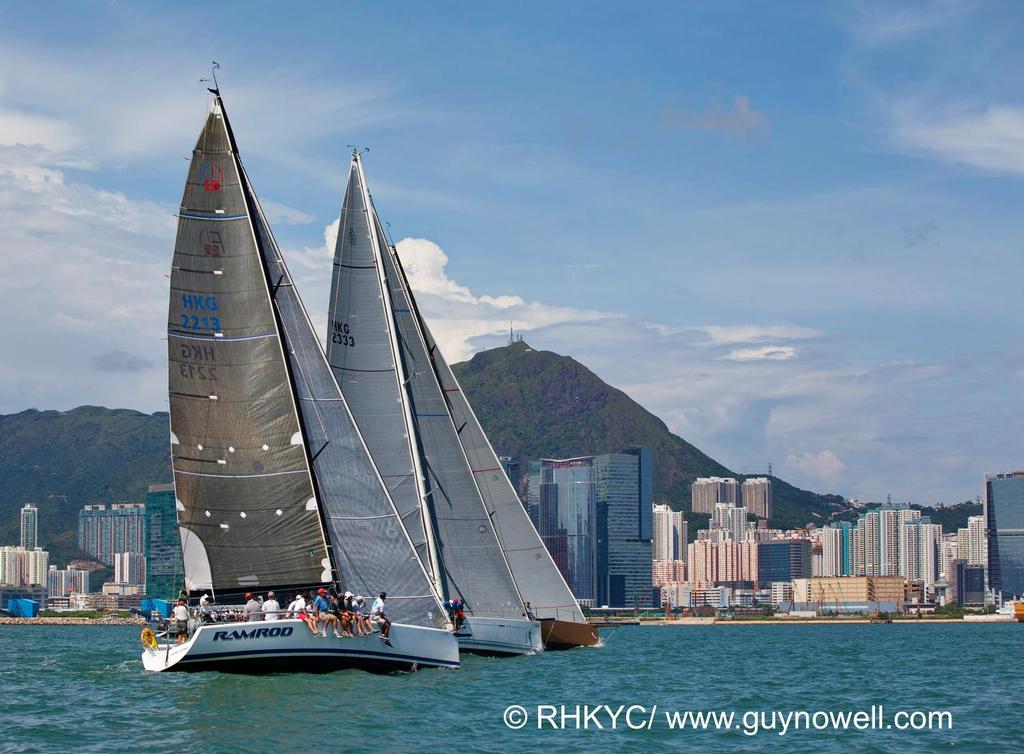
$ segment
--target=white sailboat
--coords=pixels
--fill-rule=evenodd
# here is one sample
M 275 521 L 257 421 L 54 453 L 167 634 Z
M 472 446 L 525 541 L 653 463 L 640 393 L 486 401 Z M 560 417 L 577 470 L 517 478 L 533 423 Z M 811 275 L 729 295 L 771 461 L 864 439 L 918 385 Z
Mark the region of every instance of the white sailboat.
M 243 671 L 355 668 L 379 671 L 431 666 L 458 667 L 458 649 L 446 613 L 347 407 L 244 170 L 219 92 L 211 89 L 215 97 L 193 154 L 182 202 L 172 270 L 168 329 L 171 448 L 187 589 L 209 592 L 222 602 L 247 592 L 314 590 L 322 586 L 370 595 L 388 591 L 387 614 L 392 623 L 389 642 L 378 637 L 315 637 L 300 619 L 200 625 L 183 645 L 151 643 L 142 654 L 143 665 L 151 671 L 221 669 Z

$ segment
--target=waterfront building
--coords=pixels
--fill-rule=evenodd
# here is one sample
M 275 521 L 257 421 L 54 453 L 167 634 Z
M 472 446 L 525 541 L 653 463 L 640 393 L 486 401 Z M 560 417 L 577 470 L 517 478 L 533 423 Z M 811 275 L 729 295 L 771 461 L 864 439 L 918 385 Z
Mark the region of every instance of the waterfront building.
M 749 513 L 763 520 L 771 519 L 773 513 L 772 496 L 772 484 L 770 479 L 766 477 L 757 477 L 744 480 L 741 487 L 742 505 Z
M 709 514 L 713 513 L 716 505 L 721 504 L 736 506 L 740 504 L 741 500 L 739 489 L 739 484 L 736 479 L 730 478 L 710 477 L 706 478 L 698 478 L 691 484 L 691 507 L 693 512 Z
M 967 547 L 966 554 L 969 565 L 987 566 L 987 547 L 984 515 L 968 517 L 967 536 Z
M 17 587 L 23 583 L 22 561 L 19 555 L 19 547 L 4 546 L 0 548 L 0 585 L 11 586 Z
M 114 583 L 121 584 L 146 585 L 146 558 L 142 553 L 126 552 L 124 553 L 116 553 L 114 557 Z
M 758 584 L 766 587 L 773 582 L 789 582 L 796 578 L 810 578 L 812 573 L 811 550 L 811 542 L 807 539 L 790 539 L 757 543 Z
M 841 607 L 843 603 L 894 603 L 901 606 L 905 596 L 905 579 L 901 576 L 855 576 L 810 578 L 809 583 L 808 601 L 812 603 L 820 603 L 824 611 L 837 605 Z
M 862 539 L 862 543 L 857 543 L 858 550 L 863 549 L 863 559 L 858 562 L 857 575 L 876 576 L 889 576 L 900 575 L 900 547 L 904 524 L 908 521 L 920 517 L 920 512 L 905 506 L 885 506 L 867 511 L 858 518 L 859 535 Z
M 984 526 L 987 539 L 987 566 L 989 587 L 1007 597 L 1024 595 L 1024 471 L 987 475 L 985 481 L 984 516 Z
M 155 484 L 149 486 L 145 502 L 146 532 L 144 551 L 146 563 L 146 574 L 145 579 L 147 596 L 162 599 L 170 599 L 177 596 L 184 584 L 184 574 L 180 536 L 177 521 L 174 484 Z
M 79 515 L 79 524 L 78 537 L 79 549 L 89 554 L 106 565 L 112 566 L 114 554 L 120 552 L 144 552 L 145 535 L 145 505 L 140 503 L 116 503 L 109 505 L 101 504 L 84 506 Z
M 67 599 L 72 592 L 89 593 L 89 571 L 68 568 L 58 570 L 56 566 L 50 566 L 47 575 L 47 588 L 50 598 L 58 597 Z
M 654 561 L 665 560 L 681 560 L 686 558 L 687 530 L 687 524 L 682 511 L 674 511 L 669 505 L 658 504 L 653 506 L 653 526 L 652 553 Z
M 27 550 L 33 550 L 40 546 L 38 534 L 38 509 L 34 506 L 30 504 L 25 504 L 21 510 L 20 515 L 20 546 Z
M 970 564 L 966 559 L 956 559 L 951 565 L 951 574 L 949 580 L 949 589 L 950 601 L 963 606 L 979 606 L 985 604 L 985 570 L 983 566 Z
M 794 588 L 792 584 L 807 581 L 803 579 L 792 581 L 783 581 L 771 582 L 770 591 L 771 589 L 771 605 L 777 609 L 782 602 L 794 602 Z
M 643 448 L 630 448 L 625 452 L 567 459 L 545 459 L 531 461 L 528 492 L 530 515 L 557 566 L 578 599 L 585 604 L 616 607 L 652 604 L 652 519 L 650 453 Z

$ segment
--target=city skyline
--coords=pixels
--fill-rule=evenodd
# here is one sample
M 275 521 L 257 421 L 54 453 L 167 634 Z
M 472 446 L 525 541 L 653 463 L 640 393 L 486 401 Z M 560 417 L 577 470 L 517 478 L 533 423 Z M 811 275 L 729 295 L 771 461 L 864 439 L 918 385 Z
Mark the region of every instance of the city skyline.
M 532 346 L 571 354 L 664 419 L 671 429 L 732 468 L 759 469 L 773 461 L 778 476 L 806 488 L 858 497 L 958 502 L 976 496 L 983 472 L 1018 467 L 1019 441 L 1000 408 L 1022 398 L 1021 358 L 1003 345 L 1018 337 L 1005 306 L 1017 296 L 1022 106 L 1007 71 L 1024 54 L 1004 33 L 1011 3 L 894 11 L 878 6 L 752 8 L 740 15 L 726 8 L 654 6 L 664 23 L 651 26 L 647 15 L 528 6 L 517 20 L 475 7 L 449 25 L 424 8 L 394 30 L 408 55 L 382 59 L 365 39 L 349 39 L 350 56 L 329 55 L 332 25 L 288 13 L 267 25 L 205 7 L 209 23 L 186 37 L 160 8 L 72 8 L 41 25 L 36 7 L 5 8 L 2 62 L 19 73 L 0 90 L 0 210 L 20 222 L 0 231 L 0 244 L 34 250 L 31 262 L 13 253 L 1 259 L 13 319 L 7 335 L 34 333 L 26 345 L 7 340 L 0 411 L 98 404 L 164 410 L 163 302 L 180 184 L 195 119 L 182 114 L 203 112 L 209 57 L 222 62 L 221 82 L 249 148 L 247 163 L 315 318 L 324 321 L 329 253 L 349 143 L 372 147 L 366 162 L 424 310 L 451 362 L 504 340 L 510 320 Z M 362 26 L 391 25 L 393 9 L 353 9 Z M 271 36 L 289 64 L 272 68 L 261 55 Z M 139 32 L 167 28 L 159 43 Z

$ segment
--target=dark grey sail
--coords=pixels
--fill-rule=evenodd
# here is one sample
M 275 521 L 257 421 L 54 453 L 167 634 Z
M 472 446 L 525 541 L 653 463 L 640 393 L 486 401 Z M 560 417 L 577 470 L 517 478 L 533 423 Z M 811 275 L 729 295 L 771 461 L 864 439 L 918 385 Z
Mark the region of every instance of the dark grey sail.
M 411 293 L 397 267 L 378 219 L 374 215 L 378 246 L 392 306 L 408 390 L 428 491 L 428 509 L 435 530 L 442 578 L 447 596 L 464 598 L 471 613 L 483 616 L 520 617 L 524 615 L 524 605 L 502 550 L 459 438 L 459 429 L 454 422 L 433 363 L 432 352 L 436 349 L 426 343 Z
M 382 271 L 377 262 L 372 218 L 358 154 L 354 154 L 342 207 L 335 253 L 330 302 L 326 353 L 336 379 L 359 426 L 368 449 L 425 567 L 433 577 L 437 569 L 430 540 L 432 532 L 426 528 L 422 514 L 423 496 L 423 475 L 415 449 L 411 417 L 402 386 L 403 380 L 389 301 L 386 297 Z
M 384 590 L 388 593 L 388 617 L 400 623 L 441 628 L 447 625 L 447 618 L 394 505 L 386 490 L 345 402 L 291 276 L 253 193 L 250 198 L 256 208 L 256 227 L 271 286 L 272 297 L 279 315 L 305 436 L 309 449 L 340 588 L 369 598 Z
M 249 589 L 312 585 L 332 581 L 330 561 L 278 326 L 257 244 L 236 151 L 219 97 L 215 101 L 194 150 L 180 210 L 171 277 L 168 329 L 170 422 L 173 468 L 187 587 L 233 593 Z

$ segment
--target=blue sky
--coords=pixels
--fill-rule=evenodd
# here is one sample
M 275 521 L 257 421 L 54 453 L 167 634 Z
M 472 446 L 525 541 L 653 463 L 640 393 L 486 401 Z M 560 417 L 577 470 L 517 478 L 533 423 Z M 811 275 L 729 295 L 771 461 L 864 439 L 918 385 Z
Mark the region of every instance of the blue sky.
M 200 79 L 214 58 L 244 159 L 313 314 L 322 321 L 330 272 L 330 248 L 352 143 L 371 148 L 365 159 L 371 189 L 413 275 L 414 287 L 451 361 L 502 341 L 510 319 L 532 345 L 572 355 L 666 420 L 672 429 L 739 472 L 761 472 L 771 460 L 778 475 L 813 489 L 873 499 L 956 502 L 978 494 L 982 473 L 1024 464 L 1018 421 L 1024 382 L 1021 348 L 1024 107 L 1016 74 L 1024 63 L 1024 7 L 1014 3 L 651 3 L 467 4 L 310 4 L 285 12 L 279 4 L 13 4 L 0 7 L 0 286 L 7 307 L 0 357 L 0 412 L 99 403 L 154 410 L 166 408 L 163 328 L 174 219 L 189 154 L 209 101 Z

